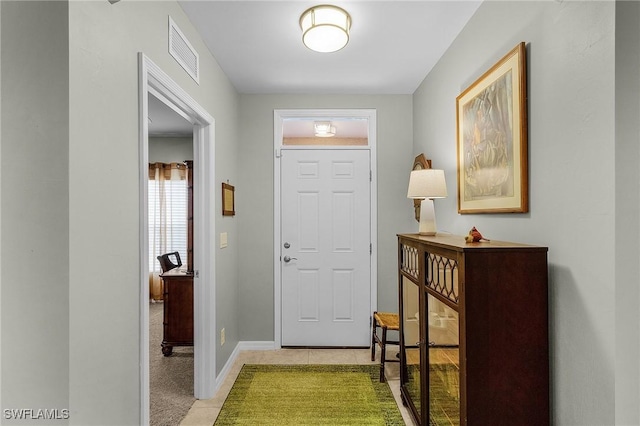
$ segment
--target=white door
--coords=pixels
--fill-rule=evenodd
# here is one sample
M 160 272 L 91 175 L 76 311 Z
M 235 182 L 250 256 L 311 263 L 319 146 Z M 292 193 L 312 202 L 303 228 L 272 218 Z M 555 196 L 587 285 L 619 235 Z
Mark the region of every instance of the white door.
M 282 346 L 369 346 L 369 319 L 371 315 L 370 238 L 370 201 L 370 154 L 368 150 L 282 150 L 281 167 L 281 242 Z

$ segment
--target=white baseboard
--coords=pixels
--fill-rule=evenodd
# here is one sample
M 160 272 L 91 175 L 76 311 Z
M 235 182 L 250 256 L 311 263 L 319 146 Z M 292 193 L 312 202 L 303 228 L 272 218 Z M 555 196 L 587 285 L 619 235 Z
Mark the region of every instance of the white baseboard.
M 241 350 L 273 350 L 277 349 L 274 341 L 240 341 L 237 346 Z
M 252 350 L 264 350 L 264 351 L 277 349 L 274 341 L 239 341 L 222 369 L 216 379 L 215 388 L 214 392 L 218 390 L 224 382 L 231 368 L 237 359 L 241 351 Z

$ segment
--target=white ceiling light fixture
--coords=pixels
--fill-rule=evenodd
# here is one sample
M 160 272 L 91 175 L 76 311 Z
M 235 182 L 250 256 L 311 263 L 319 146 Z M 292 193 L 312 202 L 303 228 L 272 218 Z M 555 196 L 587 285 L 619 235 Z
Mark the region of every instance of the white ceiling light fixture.
M 314 51 L 324 53 L 328 53 L 337 51 L 343 48 L 349 42 L 349 34 L 351 26 L 351 17 L 345 10 L 339 7 L 331 5 L 318 5 L 308 9 L 301 15 L 299 23 L 303 33 L 302 39 L 305 46 Z
M 336 128 L 329 122 L 314 122 L 315 137 L 331 137 L 335 136 L 336 132 Z

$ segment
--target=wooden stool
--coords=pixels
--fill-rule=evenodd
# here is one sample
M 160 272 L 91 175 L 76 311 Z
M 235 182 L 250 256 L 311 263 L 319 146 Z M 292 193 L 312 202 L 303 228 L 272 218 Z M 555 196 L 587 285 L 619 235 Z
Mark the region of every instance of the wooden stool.
M 399 345 L 399 341 L 395 341 L 387 340 L 387 330 L 399 330 L 399 314 L 391 313 L 373 312 L 372 338 L 371 351 L 371 361 L 375 361 L 375 348 L 377 343 L 381 348 L 380 371 L 380 382 L 385 382 L 385 374 L 384 372 L 385 362 L 399 362 L 399 359 L 386 359 L 386 344 L 392 344 Z M 379 337 L 376 331 L 378 327 L 382 329 L 382 338 Z

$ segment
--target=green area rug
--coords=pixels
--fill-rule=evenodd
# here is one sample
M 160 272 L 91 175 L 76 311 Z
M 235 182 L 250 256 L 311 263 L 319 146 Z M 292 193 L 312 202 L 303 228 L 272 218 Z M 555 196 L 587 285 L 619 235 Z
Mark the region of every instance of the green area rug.
M 245 365 L 239 374 L 227 398 L 215 423 L 216 426 L 232 425 L 405 425 L 402 417 L 388 384 L 379 382 L 379 365 Z

